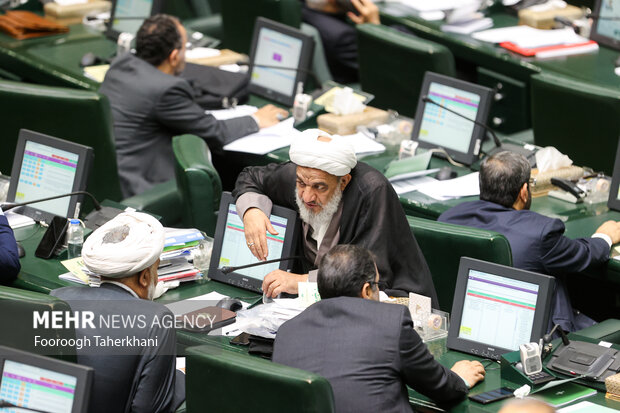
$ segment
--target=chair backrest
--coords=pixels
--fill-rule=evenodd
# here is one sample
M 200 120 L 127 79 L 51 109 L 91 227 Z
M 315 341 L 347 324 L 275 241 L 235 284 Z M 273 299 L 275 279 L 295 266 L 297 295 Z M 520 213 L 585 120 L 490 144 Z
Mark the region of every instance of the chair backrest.
M 439 44 L 404 33 L 387 26 L 370 24 L 356 25 L 358 48 L 358 57 L 361 88 L 376 97 L 370 104 L 383 109 L 393 109 L 404 115 L 414 117 L 425 72 L 430 71 L 450 76 L 455 76 L 455 67 L 454 58 L 450 50 Z
M 206 232 L 210 236 L 214 236 L 222 190 L 221 180 L 210 159 L 210 152 L 204 140 L 194 135 L 181 135 L 173 138 L 172 146 L 175 158 L 175 172 L 179 194 L 181 198 L 181 204 L 183 209 L 182 220 L 184 226 L 196 228 Z
M 107 199 L 118 201 L 122 199 L 118 175 L 112 121 L 108 99 L 96 92 L 57 87 L 53 87 L 6 81 L 0 81 L 0 116 L 2 123 L 0 130 L 3 146 L 0 156 L 0 171 L 10 175 L 19 130 L 24 128 L 88 146 L 94 149 L 94 162 L 86 189 L 100 200 Z
M 51 328 L 45 328 L 39 325 L 34 329 L 33 322 L 35 312 L 42 314 L 49 311 L 70 311 L 68 304 L 58 298 L 41 293 L 4 286 L 0 286 L 0 332 L 0 345 L 6 346 L 38 354 L 53 356 L 75 361 L 75 348 L 67 345 L 46 347 L 35 345 L 35 336 L 40 336 L 40 344 L 44 340 L 75 339 L 75 331 L 73 327 L 59 329 Z
M 464 256 L 504 265 L 512 265 L 511 249 L 508 240 L 502 235 L 492 231 L 445 223 L 414 217 L 407 217 L 411 230 L 417 241 L 431 271 L 441 310 L 451 312 L 460 258 Z
M 610 176 L 613 172 L 614 162 L 620 135 L 620 95 L 615 91 L 555 74 L 541 73 L 531 77 L 531 112 L 535 144 L 542 146 L 553 146 L 570 157 L 576 165 L 590 167 L 597 171 L 603 171 Z
M 288 25 L 295 28 L 299 28 L 301 24 L 301 2 L 298 0 L 226 0 L 221 3 L 222 11 L 223 46 L 238 52 L 248 54 L 250 51 L 255 22 L 256 18 L 260 16 Z
M 331 386 L 325 378 L 309 372 L 275 363 L 257 357 L 225 350 L 218 346 L 206 345 L 187 349 L 186 404 L 188 412 L 203 412 L 208 405 L 210 411 L 216 411 L 222 413 L 248 411 L 268 411 L 272 413 L 296 412 L 301 413 L 329 413 L 334 411 L 334 402 Z

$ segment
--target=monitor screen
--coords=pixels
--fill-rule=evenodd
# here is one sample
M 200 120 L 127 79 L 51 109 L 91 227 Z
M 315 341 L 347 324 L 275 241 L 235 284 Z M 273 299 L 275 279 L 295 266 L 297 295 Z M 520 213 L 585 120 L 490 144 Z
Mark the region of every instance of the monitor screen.
M 492 93 L 490 89 L 477 85 L 433 73 L 426 72 L 415 117 L 416 121 L 412 133 L 412 139 L 418 141 L 421 147 L 428 148 L 442 148 L 453 158 L 457 161 L 470 165 L 477 159 L 485 132 L 484 128 L 476 125 L 474 121 L 486 123 L 489 111 Z
M 71 413 L 74 399 L 77 377 L 10 360 L 5 360 L 0 386 L 0 399 L 18 406 L 53 413 Z
M 264 277 L 272 271 L 278 269 L 286 270 L 292 268 L 294 261 L 283 261 L 242 269 L 226 274 L 222 273 L 219 269 L 224 266 L 233 267 L 256 263 L 260 262 L 251 252 L 246 242 L 242 217 L 238 215 L 234 201 L 230 193 L 224 193 L 221 201 L 214 242 L 214 246 L 209 271 L 209 277 L 221 281 L 255 291 L 260 291 Z M 270 218 L 271 224 L 279 234 L 275 235 L 267 233 L 268 260 L 290 257 L 295 249 L 297 229 L 297 213 L 290 209 L 274 206 Z
M 92 162 L 93 154 L 92 148 L 23 129 L 20 132 L 13 164 L 12 177 L 6 201 L 20 203 L 78 191 L 82 191 L 86 189 L 87 176 Z M 38 220 L 42 219 L 49 223 L 54 216 L 72 217 L 75 212 L 76 205 L 82 197 L 72 196 L 33 204 L 23 209 L 22 213 Z
M 600 43 L 620 51 L 620 0 L 597 0 L 594 8 L 593 17 L 594 21 L 592 25 L 590 38 Z
M 82 413 L 87 411 L 94 371 L 91 367 L 84 366 L 3 346 L 0 346 L 0 400 L 19 407 L 7 409 L 14 412 L 39 411 L 53 413 Z
M 553 277 L 468 258 L 461 258 L 453 305 L 452 321 L 448 337 L 448 348 L 496 359 L 503 353 L 518 350 L 521 344 L 537 341 L 546 333 L 551 309 L 551 299 L 554 281 Z
M 265 97 L 287 105 L 292 105 L 296 91 L 297 83 L 305 81 L 313 47 L 313 40 L 296 29 L 262 18 L 258 18 L 255 27 L 250 66 L 250 91 Z
M 114 2 L 109 25 L 109 33 L 116 36 L 121 33 L 125 32 L 136 35 L 140 27 L 145 19 L 153 14 L 160 12 L 161 6 L 161 0 L 115 0 Z
M 14 201 L 20 203 L 52 196 L 59 194 L 72 192 L 73 184 L 76 176 L 79 154 L 73 153 L 40 143 L 26 140 L 23 158 Z M 66 197 L 54 200 L 38 203 L 36 208 L 61 216 L 67 216 L 70 198 Z

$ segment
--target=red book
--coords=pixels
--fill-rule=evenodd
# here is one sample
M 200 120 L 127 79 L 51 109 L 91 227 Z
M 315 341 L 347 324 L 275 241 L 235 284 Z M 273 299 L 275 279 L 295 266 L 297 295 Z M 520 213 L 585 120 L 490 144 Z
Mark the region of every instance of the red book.
M 536 56 L 541 57 L 546 56 L 548 57 L 556 55 L 567 55 L 586 52 L 593 51 L 598 49 L 598 44 L 594 41 L 591 40 L 586 42 L 569 44 L 562 44 L 538 47 L 534 48 L 523 48 L 518 46 L 511 42 L 504 42 L 500 43 L 500 46 L 506 49 L 527 57 Z

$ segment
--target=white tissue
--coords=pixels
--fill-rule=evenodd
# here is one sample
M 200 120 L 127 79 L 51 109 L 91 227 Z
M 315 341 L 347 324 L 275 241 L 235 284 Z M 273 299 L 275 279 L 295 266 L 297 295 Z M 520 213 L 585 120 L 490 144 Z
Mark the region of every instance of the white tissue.
M 153 299 L 156 299 L 160 297 L 167 291 L 171 289 L 173 289 L 179 286 L 181 282 L 177 281 L 170 281 L 166 282 L 158 281 L 157 285 L 156 285 Z
M 515 390 L 514 393 L 515 398 L 522 399 L 530 394 L 531 388 L 529 385 L 523 385 L 523 386 Z
M 353 91 L 350 87 L 346 87 L 334 94 L 332 105 L 335 113 L 339 115 L 347 115 L 352 114 L 359 113 L 363 112 L 366 106 L 354 97 Z
M 558 151 L 555 147 L 550 146 L 540 149 L 536 154 L 536 162 L 539 172 L 544 172 L 570 166 L 573 164 L 573 161 L 567 156 Z

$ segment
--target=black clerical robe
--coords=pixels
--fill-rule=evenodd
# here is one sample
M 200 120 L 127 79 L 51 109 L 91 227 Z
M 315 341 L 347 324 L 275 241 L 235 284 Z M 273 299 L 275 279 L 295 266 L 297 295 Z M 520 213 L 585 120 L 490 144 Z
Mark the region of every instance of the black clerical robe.
M 418 245 L 410 229 L 398 197 L 389 182 L 380 172 L 366 164 L 359 162 L 351 172 L 352 179 L 343 192 L 343 208 L 339 231 L 339 244 L 353 244 L 363 246 L 374 253 L 381 280 L 387 284 L 386 291 L 390 294 L 402 296 L 412 292 L 431 297 L 434 308 L 439 308 L 436 294 L 429 269 Z M 296 165 L 291 162 L 281 164 L 272 164 L 261 167 L 246 167 L 238 177 L 233 195 L 236 199 L 244 193 L 251 192 L 266 195 L 275 204 L 298 211 L 295 199 L 296 175 Z M 310 263 L 306 263 L 306 268 L 311 267 Z

